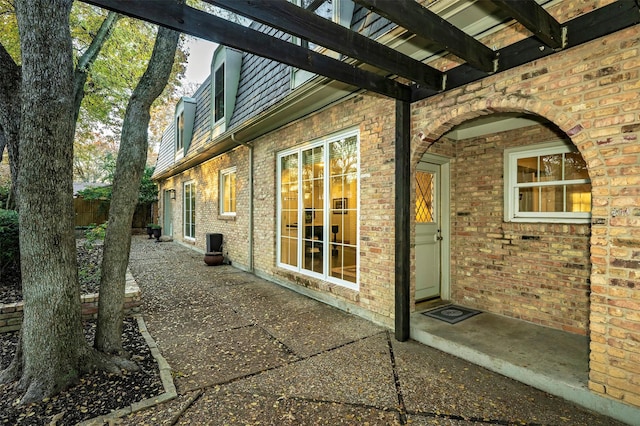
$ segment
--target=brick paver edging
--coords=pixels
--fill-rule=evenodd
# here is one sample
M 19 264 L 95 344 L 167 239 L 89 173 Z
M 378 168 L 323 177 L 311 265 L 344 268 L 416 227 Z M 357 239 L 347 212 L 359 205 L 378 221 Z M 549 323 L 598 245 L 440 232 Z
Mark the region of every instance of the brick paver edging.
M 19 330 L 22 324 L 23 312 L 23 301 L 4 304 L 0 302 L 0 333 L 15 331 Z M 124 309 L 126 315 L 133 315 L 140 312 L 141 300 L 141 292 L 131 273 L 127 269 L 126 276 Z M 97 319 L 99 293 L 83 294 L 81 297 L 82 320 Z
M 103 425 L 106 423 L 111 424 L 108 419 L 114 419 L 123 417 L 130 414 L 168 401 L 177 397 L 177 391 L 171 373 L 171 368 L 165 359 L 161 354 L 155 342 L 147 330 L 146 325 L 141 315 L 133 315 L 138 323 L 138 327 L 158 365 L 160 376 L 165 393 L 134 403 L 127 407 L 112 411 L 111 413 L 97 417 L 78 423 L 78 426 L 94 426 Z

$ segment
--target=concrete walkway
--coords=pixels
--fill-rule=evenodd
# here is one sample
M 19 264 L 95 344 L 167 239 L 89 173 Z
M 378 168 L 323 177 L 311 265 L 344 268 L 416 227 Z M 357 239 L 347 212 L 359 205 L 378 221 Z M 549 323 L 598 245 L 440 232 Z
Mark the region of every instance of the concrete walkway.
M 609 418 L 589 412 L 570 403 L 414 341 L 396 342 L 391 331 L 229 266 L 206 267 L 201 254 L 175 243 L 157 243 L 142 237 L 133 238 L 130 268 L 143 293 L 143 314 L 149 330 L 172 369 L 179 396 L 174 400 L 122 419 L 119 424 L 136 425 L 146 424 L 215 425 L 237 424 L 286 425 L 477 425 L 482 424 L 517 425 L 614 425 L 621 424 Z

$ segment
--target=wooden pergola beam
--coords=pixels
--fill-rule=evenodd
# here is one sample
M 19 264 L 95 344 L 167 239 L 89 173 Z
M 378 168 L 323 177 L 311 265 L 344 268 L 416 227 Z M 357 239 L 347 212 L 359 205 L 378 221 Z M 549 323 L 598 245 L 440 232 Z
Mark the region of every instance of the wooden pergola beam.
M 498 67 L 496 54 L 489 48 L 436 14 L 414 1 L 380 0 L 353 0 L 358 3 L 404 28 L 410 32 L 433 42 L 464 60 L 474 67 L 488 73 L 496 71 Z
M 299 7 L 286 0 L 203 0 L 206 2 L 233 12 L 309 41 L 399 76 L 404 77 L 422 86 L 439 91 L 443 89 L 443 73 L 429 66 L 360 34 Z
M 382 76 L 282 40 L 229 21 L 171 0 L 138 1 L 120 0 L 83 0 L 87 3 L 120 13 L 135 18 L 145 20 L 187 34 L 218 43 L 279 62 L 396 99 L 408 101 L 411 99 L 411 87 Z
M 548 46 L 555 49 L 563 48 L 566 42 L 563 33 L 562 27 L 558 21 L 552 16 L 541 6 L 533 0 L 493 0 L 493 2 L 508 12 L 510 16 L 522 24 L 539 39 Z

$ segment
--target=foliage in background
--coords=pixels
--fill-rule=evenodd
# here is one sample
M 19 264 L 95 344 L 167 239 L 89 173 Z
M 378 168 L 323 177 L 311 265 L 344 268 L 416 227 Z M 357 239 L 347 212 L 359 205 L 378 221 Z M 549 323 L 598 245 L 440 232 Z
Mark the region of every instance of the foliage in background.
M 20 259 L 19 242 L 19 234 L 18 215 L 17 211 L 0 209 L 0 281 L 7 281 L 2 279 L 5 272 L 10 270 L 20 272 L 19 263 Z
M 158 194 L 158 189 L 156 184 L 150 179 L 154 171 L 154 167 L 146 166 L 143 174 L 138 197 L 138 204 L 148 204 L 157 200 Z M 86 200 L 110 200 L 112 195 L 112 185 L 97 187 L 90 187 L 80 191 L 77 193 Z M 115 170 L 115 163 L 113 168 L 111 171 L 111 178 L 107 183 L 111 183 L 114 168 Z
M 86 182 L 106 182 L 105 177 L 100 174 L 100 160 L 110 153 L 115 159 L 119 146 L 122 123 L 127 102 L 144 71 L 151 55 L 157 30 L 155 26 L 138 20 L 123 17 L 119 19 L 95 62 L 90 67 L 77 123 L 74 145 L 74 180 Z M 74 2 L 70 20 L 70 24 L 76 61 L 87 49 L 107 14 L 103 9 L 80 2 Z M 0 41 L 19 66 L 21 63 L 19 41 L 15 10 L 15 0 L 0 0 Z M 162 106 L 170 105 L 174 109 L 176 100 L 182 92 L 181 81 L 184 75 L 188 53 L 182 42 L 179 46 L 169 82 L 162 95 L 155 101 L 152 113 L 162 115 Z M 155 146 L 159 140 L 157 134 L 151 138 Z

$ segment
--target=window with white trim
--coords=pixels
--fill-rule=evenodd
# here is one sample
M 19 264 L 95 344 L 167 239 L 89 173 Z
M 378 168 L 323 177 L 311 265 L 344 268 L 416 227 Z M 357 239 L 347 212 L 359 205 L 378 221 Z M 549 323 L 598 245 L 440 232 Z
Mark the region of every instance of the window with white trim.
M 505 206 L 505 221 L 524 222 L 544 222 L 589 223 L 591 215 L 591 185 L 586 164 L 581 155 L 569 141 L 557 141 L 539 145 L 505 150 L 504 156 Z
M 223 215 L 236 216 L 236 167 L 232 167 L 227 169 L 220 171 L 220 214 Z
M 184 111 L 180 111 L 176 117 L 176 137 L 175 150 L 178 151 L 182 150 L 184 147 Z
M 183 220 L 184 226 L 184 237 L 190 239 L 195 239 L 195 223 L 196 215 L 195 211 L 196 197 L 196 185 L 194 181 L 184 183 L 183 200 L 183 208 L 184 216 Z
M 279 153 L 277 158 L 278 188 L 278 266 L 358 290 L 358 266 L 359 144 L 359 135 L 357 131 L 351 131 Z

